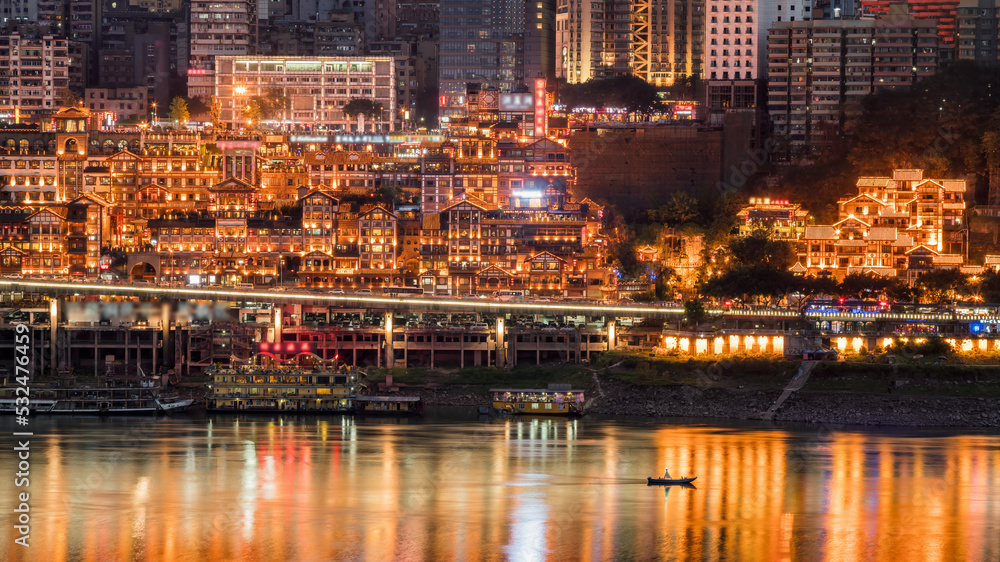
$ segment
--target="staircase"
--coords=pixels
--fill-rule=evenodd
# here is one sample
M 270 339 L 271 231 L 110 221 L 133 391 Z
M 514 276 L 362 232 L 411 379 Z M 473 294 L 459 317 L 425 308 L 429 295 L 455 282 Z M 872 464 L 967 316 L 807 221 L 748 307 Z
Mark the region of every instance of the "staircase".
M 800 366 L 796 374 L 790 381 L 782 393 L 775 402 L 768 410 L 762 414 L 762 420 L 768 421 L 772 420 L 777 410 L 792 393 L 801 389 L 807 381 L 812 370 L 819 361 L 803 361 Z

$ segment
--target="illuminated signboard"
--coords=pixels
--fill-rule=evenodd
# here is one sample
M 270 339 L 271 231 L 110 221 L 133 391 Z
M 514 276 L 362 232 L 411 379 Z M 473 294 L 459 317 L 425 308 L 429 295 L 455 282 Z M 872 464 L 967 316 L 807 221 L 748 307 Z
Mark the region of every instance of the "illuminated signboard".
M 220 141 L 217 141 L 217 146 L 223 150 L 257 150 L 260 144 L 260 141 L 237 141 L 224 140 Z
M 500 95 L 499 109 L 503 112 L 528 112 L 534 110 L 534 96 L 531 94 L 519 94 L 505 93 Z
M 545 137 L 547 133 L 546 88 L 546 81 L 543 77 L 535 80 L 535 130 L 534 137 Z
M 296 136 L 294 135 L 290 137 L 290 141 L 298 143 L 299 142 L 318 142 L 323 143 L 328 142 L 329 138 L 328 136 Z
M 431 142 L 442 142 L 444 138 L 440 135 L 424 135 L 420 136 L 410 135 L 336 135 L 334 139 L 336 143 L 351 144 L 408 144 L 413 143 L 418 144 L 424 141 Z
M 694 110 L 694 104 L 676 104 L 674 107 L 674 115 L 691 115 Z

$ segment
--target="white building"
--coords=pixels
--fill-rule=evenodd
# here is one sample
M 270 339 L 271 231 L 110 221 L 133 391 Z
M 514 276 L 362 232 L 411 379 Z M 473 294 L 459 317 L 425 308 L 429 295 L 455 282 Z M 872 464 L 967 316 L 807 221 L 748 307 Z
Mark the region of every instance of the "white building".
M 807 21 L 812 19 L 813 0 L 706 0 L 707 17 L 704 75 L 708 86 L 708 109 L 717 111 L 729 109 L 750 108 L 756 107 L 758 99 L 757 80 L 767 78 L 767 47 L 768 29 L 777 21 Z
M 243 110 L 255 96 L 265 96 L 279 90 L 287 105 L 282 115 L 273 117 L 269 120 L 286 122 L 292 126 L 315 126 L 359 132 L 393 131 L 397 109 L 396 90 L 393 86 L 395 59 L 390 57 L 243 57 L 221 56 L 216 58 L 215 93 L 222 103 L 222 122 L 232 127 L 237 127 L 246 122 Z M 382 104 L 383 117 L 348 120 L 342 109 L 353 98 L 370 99 Z
M 212 95 L 214 88 L 215 59 L 219 56 L 246 56 L 253 53 L 255 41 L 257 14 L 257 3 L 246 0 L 193 0 L 190 4 L 190 38 L 188 71 L 188 95 L 206 98 Z
M 11 119 L 16 111 L 22 117 L 29 117 L 39 113 L 51 112 L 58 108 L 58 90 L 69 86 L 69 68 L 68 41 L 47 36 L 35 39 L 14 35 L 0 37 L 0 116 Z

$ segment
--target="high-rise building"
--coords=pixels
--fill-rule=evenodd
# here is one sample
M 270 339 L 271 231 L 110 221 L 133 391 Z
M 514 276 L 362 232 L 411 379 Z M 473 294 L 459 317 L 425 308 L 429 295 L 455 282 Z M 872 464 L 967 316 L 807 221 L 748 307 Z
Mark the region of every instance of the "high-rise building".
M 30 38 L 12 35 L 0 37 L 0 113 L 8 116 L 16 112 L 23 118 L 54 112 L 59 106 L 59 90 L 69 86 L 69 69 L 68 40 L 47 36 L 40 38 Z
M 554 0 L 544 0 L 537 2 L 509 2 L 497 0 L 484 4 L 478 0 L 442 0 L 440 4 L 440 55 L 439 62 L 440 116 L 445 117 L 464 114 L 466 101 L 466 84 L 476 83 L 508 92 L 521 88 L 538 76 L 552 77 L 554 58 Z
M 572 83 L 581 83 L 591 79 L 632 74 L 658 86 L 670 86 L 677 80 L 702 74 L 705 22 L 705 0 L 603 0 L 598 3 L 583 4 L 573 0 L 558 0 L 556 19 L 556 75 Z
M 897 15 L 908 12 L 910 16 L 921 19 L 936 21 L 936 29 L 938 37 L 938 43 L 944 57 L 950 58 L 955 47 L 956 30 L 956 16 L 961 0 L 907 0 L 904 4 L 897 0 L 861 0 L 862 17 L 887 18 L 892 13 Z
M 557 76 L 565 78 L 569 83 L 581 83 L 589 80 L 625 75 L 630 72 L 632 37 L 631 0 L 599 0 L 592 2 L 581 2 L 574 0 L 558 0 L 556 11 L 557 58 Z
M 69 23 L 68 38 L 73 41 L 85 44 L 87 48 L 81 50 L 86 57 L 87 78 L 88 82 L 96 79 L 98 64 L 98 55 L 101 45 L 102 17 L 103 5 L 100 0 L 74 0 L 69 3 Z
M 40 8 L 38 0 L 0 0 L 0 24 L 6 25 L 10 21 L 30 23 L 38 22 Z
M 675 81 L 694 76 L 701 76 L 705 37 L 705 0 L 633 0 L 631 19 L 631 52 L 630 69 L 632 74 L 652 84 L 659 86 L 672 86 Z
M 189 34 L 190 40 L 188 72 L 188 95 L 206 98 L 213 94 L 215 83 L 215 60 L 217 56 L 245 56 L 255 54 L 255 39 L 258 8 L 257 3 L 249 0 L 214 0 L 210 1 L 196 0 L 190 4 L 190 20 Z
M 957 14 L 956 58 L 960 60 L 971 60 L 979 63 L 996 64 L 1000 58 L 1000 52 L 998 42 L 1000 38 L 1000 28 L 997 23 L 1000 19 L 1000 6 L 996 0 L 961 0 Z
M 707 83 L 708 109 L 715 111 L 734 109 L 756 108 L 759 100 L 758 80 L 765 77 L 767 61 L 767 29 L 773 22 L 786 22 L 807 21 L 812 19 L 813 0 L 789 0 L 786 4 L 762 0 L 739 1 L 725 0 L 707 0 L 705 61 L 705 78 Z
M 904 14 L 890 20 L 820 20 L 775 23 L 770 30 L 767 99 L 773 133 L 787 138 L 791 152 L 815 152 L 829 145 L 842 134 L 845 121 L 859 112 L 861 99 L 877 90 L 909 87 L 920 79 L 934 74 L 938 65 L 934 22 L 912 18 Z

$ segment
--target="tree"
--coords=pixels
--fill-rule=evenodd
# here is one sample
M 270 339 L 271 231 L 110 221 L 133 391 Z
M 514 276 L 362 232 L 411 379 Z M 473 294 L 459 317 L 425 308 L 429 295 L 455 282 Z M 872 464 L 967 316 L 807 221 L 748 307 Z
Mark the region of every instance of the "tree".
M 663 107 L 656 87 L 635 76 L 627 75 L 604 79 L 592 79 L 582 84 L 561 84 L 559 89 L 560 101 L 570 108 L 583 107 L 610 107 L 623 108 L 631 114 L 636 114 L 648 119 L 651 113 Z
M 63 107 L 83 107 L 83 98 L 74 90 L 68 87 L 61 87 L 56 89 L 56 95 L 58 99 L 58 103 Z
M 684 318 L 689 326 L 696 327 L 707 319 L 708 315 L 704 305 L 701 301 L 694 299 L 685 301 L 684 306 Z
M 264 111 L 260 100 L 256 98 L 251 98 L 247 104 L 243 109 L 242 113 L 251 129 L 260 125 L 264 118 Z
M 838 286 L 836 281 L 832 278 L 827 276 L 812 276 L 808 277 L 797 277 L 794 286 L 794 293 L 796 297 L 796 305 L 800 307 L 804 305 L 808 299 L 814 298 L 823 295 L 827 295 L 834 294 L 837 290 Z
M 667 223 L 672 226 L 681 224 L 689 221 L 695 218 L 699 215 L 698 206 L 698 201 L 690 195 L 684 192 L 673 192 L 667 204 L 661 206 L 657 209 L 649 209 L 646 214 L 651 221 Z
M 748 236 L 736 237 L 731 240 L 728 246 L 729 267 L 754 267 L 760 265 L 764 265 L 775 269 L 786 270 L 794 264 L 796 256 L 795 250 L 790 242 L 779 240 L 772 240 L 769 229 L 763 228 L 757 228 Z
M 701 294 L 720 299 L 733 299 L 744 303 L 759 302 L 769 304 L 794 291 L 800 283 L 799 278 L 786 270 L 773 267 L 766 264 L 760 264 L 752 266 L 739 266 L 731 269 L 720 275 L 711 277 L 701 285 Z
M 889 279 L 872 273 L 851 273 L 845 277 L 840 284 L 838 292 L 843 298 L 856 298 L 865 299 L 876 298 L 880 295 L 889 287 L 890 283 Z
M 377 118 L 381 116 L 384 108 L 382 104 L 371 99 L 361 98 L 351 98 L 343 108 L 344 114 L 350 119 L 356 118 L 357 115 L 362 114 L 370 118 Z
M 215 96 L 212 96 L 211 105 L 211 115 L 213 130 L 217 131 L 221 129 L 222 109 L 222 104 L 220 99 Z
M 171 102 L 168 115 L 170 120 L 177 124 L 184 124 L 189 120 L 190 114 L 187 103 L 182 97 L 174 97 Z
M 969 277 L 956 269 L 941 269 L 931 271 L 923 274 L 917 279 L 916 284 L 924 290 L 927 297 L 934 302 L 941 302 L 954 299 L 957 293 L 964 288 Z
M 673 287 L 680 279 L 675 269 L 658 263 L 651 274 L 654 284 L 654 294 L 657 300 L 661 301 L 665 300 L 669 300 L 673 293 Z

